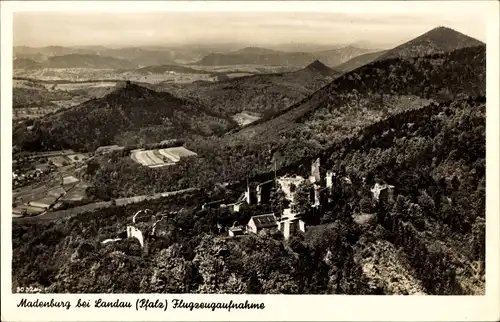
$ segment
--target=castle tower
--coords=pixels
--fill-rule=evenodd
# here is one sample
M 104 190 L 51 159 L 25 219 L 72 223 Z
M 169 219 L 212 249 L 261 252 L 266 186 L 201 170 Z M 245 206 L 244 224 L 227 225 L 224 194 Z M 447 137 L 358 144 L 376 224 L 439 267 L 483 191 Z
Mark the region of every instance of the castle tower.
M 320 176 L 320 158 L 317 158 L 316 160 L 312 162 L 311 168 L 311 172 L 310 181 L 312 183 L 320 184 L 321 177 Z

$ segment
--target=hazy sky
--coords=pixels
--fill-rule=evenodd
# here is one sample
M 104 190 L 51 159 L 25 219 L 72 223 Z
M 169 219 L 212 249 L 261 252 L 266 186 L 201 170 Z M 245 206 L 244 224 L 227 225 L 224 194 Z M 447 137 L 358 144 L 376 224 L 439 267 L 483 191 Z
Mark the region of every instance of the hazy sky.
M 423 14 L 403 14 L 399 13 L 387 14 L 280 12 L 273 13 L 265 12 L 159 12 L 120 13 L 74 12 L 15 12 L 14 17 L 14 45 L 39 46 L 53 45 L 66 46 L 90 45 L 121 46 L 156 45 L 165 46 L 174 44 L 232 42 L 256 45 L 281 44 L 291 42 L 300 42 L 324 44 L 340 44 L 367 41 L 383 46 L 394 45 L 415 37 L 437 26 L 446 26 L 483 41 L 486 40 L 486 28 L 481 18 L 475 15 L 450 11 L 447 15 L 427 13 Z

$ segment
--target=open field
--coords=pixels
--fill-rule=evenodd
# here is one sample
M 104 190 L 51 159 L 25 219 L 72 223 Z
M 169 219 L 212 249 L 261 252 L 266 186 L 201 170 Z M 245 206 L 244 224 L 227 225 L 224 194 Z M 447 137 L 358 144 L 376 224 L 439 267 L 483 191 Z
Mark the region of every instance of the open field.
M 77 153 L 71 150 L 64 150 L 60 151 L 53 151 L 38 153 L 20 153 L 14 156 L 14 160 L 29 160 L 35 163 L 35 170 L 20 168 L 15 169 L 17 181 L 21 180 L 18 185 L 21 187 L 13 190 L 13 216 L 17 216 L 25 212 L 28 214 L 37 214 L 53 207 L 60 201 L 82 201 L 87 198 L 86 189 L 89 185 L 81 181 L 76 177 L 78 172 L 86 166 L 81 163 L 87 156 L 87 154 Z M 32 177 L 36 171 L 43 171 L 43 176 Z M 21 178 L 30 178 L 29 181 L 24 180 Z M 49 161 L 53 164 L 51 167 Z
M 255 113 L 250 113 L 243 111 L 245 112 L 238 113 L 234 115 L 233 114 L 233 118 L 240 126 L 244 126 L 252 123 L 260 119 L 261 117 L 256 115 Z
M 114 87 L 116 86 L 116 82 L 107 82 L 102 81 L 98 82 L 94 82 L 76 83 L 70 83 L 56 84 L 54 89 L 57 89 L 67 91 L 68 91 L 91 88 L 110 87 Z
M 95 88 L 113 86 L 116 82 L 129 80 L 131 81 L 155 84 L 163 82 L 176 83 L 191 83 L 197 81 L 217 81 L 217 76 L 209 73 L 213 72 L 215 74 L 224 74 L 230 78 L 259 74 L 288 72 L 297 70 L 299 68 L 284 66 L 247 65 L 212 66 L 190 65 L 188 67 L 201 72 L 199 74 L 192 71 L 184 73 L 176 71 L 156 72 L 150 72 L 146 74 L 138 69 L 124 70 L 114 69 L 72 68 L 49 68 L 33 70 L 18 69 L 14 70 L 14 76 L 18 78 L 27 78 L 47 82 L 45 85 L 46 89 L 53 88 L 51 82 L 57 83 L 57 90 L 76 90 L 80 86 L 87 89 L 91 86 Z M 70 83 L 78 82 L 78 84 L 70 84 Z M 25 86 L 19 84 L 13 86 Z
M 193 156 L 197 155 L 196 153 L 187 149 L 183 147 L 173 147 L 171 148 L 160 149 L 152 150 L 136 150 L 132 152 L 131 157 L 134 161 L 141 164 L 141 165 L 155 168 L 174 164 L 184 157 Z
M 135 70 L 109 70 L 76 68 L 74 69 L 60 69 L 30 70 L 16 70 L 13 76 L 46 82 L 44 85 L 47 88 L 69 91 L 93 88 L 101 88 L 112 87 L 118 82 L 127 80 L 154 84 L 162 82 L 185 83 L 189 83 L 202 80 L 205 81 L 215 81 L 216 77 L 207 73 L 202 73 L 198 74 L 173 72 L 144 74 Z M 57 84 L 55 88 L 53 88 L 53 84 Z
M 81 201 L 87 198 L 86 192 L 86 188 L 90 186 L 84 182 L 80 182 L 77 184 L 61 198 L 61 201 Z

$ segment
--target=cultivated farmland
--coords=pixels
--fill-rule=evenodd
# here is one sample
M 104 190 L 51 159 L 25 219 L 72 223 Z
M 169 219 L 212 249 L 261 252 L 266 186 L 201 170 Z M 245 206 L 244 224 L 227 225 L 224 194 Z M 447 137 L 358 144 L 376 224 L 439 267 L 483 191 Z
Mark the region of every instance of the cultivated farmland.
M 169 148 L 150 150 L 138 150 L 132 151 L 131 157 L 135 162 L 139 163 L 144 166 L 147 166 L 151 168 L 161 167 L 174 164 L 184 157 L 193 156 L 197 155 L 197 154 L 183 147 L 173 147 Z

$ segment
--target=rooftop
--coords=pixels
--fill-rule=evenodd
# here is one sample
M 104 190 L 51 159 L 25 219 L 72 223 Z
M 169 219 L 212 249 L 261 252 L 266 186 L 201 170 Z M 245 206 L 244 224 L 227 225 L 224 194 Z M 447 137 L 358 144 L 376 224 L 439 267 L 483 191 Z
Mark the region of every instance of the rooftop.
M 272 214 L 263 214 L 265 215 L 260 215 L 251 217 L 250 221 L 254 221 L 255 224 L 257 228 L 263 228 L 272 227 L 277 225 L 276 221 L 276 217 Z

